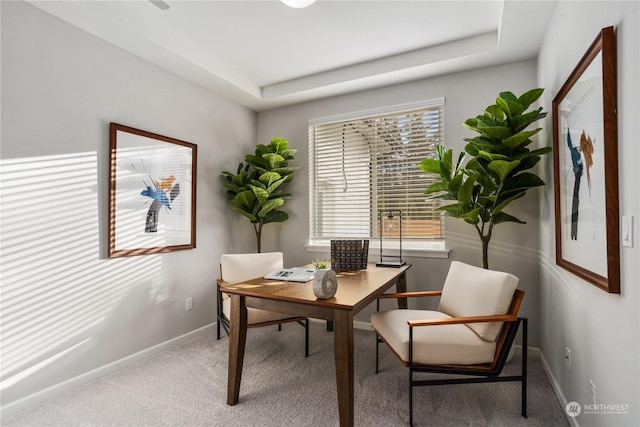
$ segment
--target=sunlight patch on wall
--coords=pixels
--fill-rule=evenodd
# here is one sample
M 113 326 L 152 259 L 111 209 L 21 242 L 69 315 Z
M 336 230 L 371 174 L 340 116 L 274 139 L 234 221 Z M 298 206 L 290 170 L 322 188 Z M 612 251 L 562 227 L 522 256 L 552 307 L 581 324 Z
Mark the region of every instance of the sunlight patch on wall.
M 2 359 L 0 374 L 3 389 L 42 368 L 100 334 L 103 321 L 123 304 L 122 298 L 132 286 L 141 283 L 150 288 L 149 302 L 155 300 L 167 285 L 161 278 L 161 260 L 158 256 L 132 257 L 125 259 L 100 259 L 100 242 L 107 237 L 100 235 L 97 171 L 97 157 L 95 153 L 74 154 L 20 159 L 3 159 L 0 163 L 0 182 L 2 193 L 0 204 L 0 250 L 2 254 L 0 300 L 2 307 L 0 318 L 2 333 L 0 344 Z

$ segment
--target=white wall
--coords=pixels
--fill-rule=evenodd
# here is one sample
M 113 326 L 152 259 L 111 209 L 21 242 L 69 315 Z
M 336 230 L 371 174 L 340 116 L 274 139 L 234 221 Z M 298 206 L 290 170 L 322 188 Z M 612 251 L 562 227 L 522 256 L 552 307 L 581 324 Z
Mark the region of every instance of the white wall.
M 22 2 L 1 2 L 2 53 L 2 233 L 2 409 L 32 394 L 213 323 L 215 319 L 215 280 L 219 275 L 218 261 L 221 253 L 237 246 L 226 218 L 230 212 L 224 201 L 220 172 L 255 145 L 256 113 L 223 99 Z M 109 125 L 111 121 L 198 144 L 197 249 L 164 254 L 106 259 Z M 185 311 L 185 298 L 193 296 L 193 311 Z M 71 161 L 57 170 L 46 168 Z
M 285 204 L 285 209 L 290 215 L 290 220 L 284 223 L 265 227 L 263 242 L 264 250 L 279 248 L 285 252 L 285 263 L 290 266 L 307 263 L 323 255 L 303 251 L 308 239 L 308 178 L 308 120 L 313 119 L 437 98 L 445 97 L 445 146 L 454 148 L 456 153 L 464 150 L 464 138 L 475 135 L 462 126 L 464 121 L 481 113 L 485 107 L 495 102 L 496 96 L 503 91 L 511 91 L 518 95 L 536 86 L 536 61 L 530 60 L 515 63 L 443 76 L 405 84 L 316 101 L 259 113 L 258 118 L 258 141 L 268 141 L 273 135 L 288 138 L 291 145 L 298 150 L 295 163 L 302 168 L 291 183 L 290 192 L 295 196 Z M 527 293 L 521 313 L 530 318 L 530 345 L 538 346 L 538 323 L 537 190 L 533 190 L 531 194 L 515 203 L 509 212 L 527 222 L 527 225 L 503 224 L 495 227 L 489 253 L 489 263 L 491 268 L 512 272 L 521 278 L 520 285 Z M 408 288 L 413 289 L 441 289 L 451 258 L 482 266 L 480 241 L 474 228 L 460 220 L 446 219 L 447 248 L 451 250 L 449 259 L 419 258 L 406 258 L 413 266 L 408 275 Z M 369 322 L 370 310 L 366 310 L 356 317 L 358 321 Z
M 638 289 L 639 267 L 638 235 L 635 231 L 635 248 L 621 247 L 621 295 L 608 294 L 555 265 L 555 244 L 553 187 L 549 184 L 542 195 L 540 233 L 541 337 L 540 346 L 545 360 L 555 380 L 555 385 L 568 402 L 575 401 L 582 405 L 591 403 L 589 379 L 596 385 L 596 399 L 598 404 L 629 404 L 629 413 L 625 415 L 599 414 L 581 414 L 574 420 L 582 426 L 640 426 L 639 406 L 640 322 L 638 306 L 640 294 Z M 547 88 L 543 105 L 550 106 L 553 98 L 602 28 L 616 26 L 617 48 L 619 183 L 620 215 L 634 215 L 637 226 L 639 213 L 638 166 L 640 158 L 638 144 L 640 110 L 639 105 L 640 47 L 640 4 L 636 2 L 559 2 L 538 59 L 538 84 Z M 570 373 L 565 367 L 564 356 L 566 347 L 570 348 L 572 356 L 572 369 Z M 550 115 L 545 126 L 548 144 L 552 143 L 552 125 Z M 546 162 L 546 177 L 552 177 L 552 162 Z

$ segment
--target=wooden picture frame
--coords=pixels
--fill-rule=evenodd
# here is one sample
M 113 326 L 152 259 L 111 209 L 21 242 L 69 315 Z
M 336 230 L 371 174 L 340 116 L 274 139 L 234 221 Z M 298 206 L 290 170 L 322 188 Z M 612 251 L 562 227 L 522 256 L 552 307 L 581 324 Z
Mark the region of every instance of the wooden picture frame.
M 197 145 L 115 123 L 110 123 L 110 177 L 109 184 L 108 257 L 116 257 L 157 253 L 196 248 L 196 201 Z
M 617 112 L 617 97 L 615 35 L 613 27 L 603 28 L 553 100 L 554 188 L 555 204 L 556 264 L 609 293 L 620 293 L 619 207 L 618 190 Z

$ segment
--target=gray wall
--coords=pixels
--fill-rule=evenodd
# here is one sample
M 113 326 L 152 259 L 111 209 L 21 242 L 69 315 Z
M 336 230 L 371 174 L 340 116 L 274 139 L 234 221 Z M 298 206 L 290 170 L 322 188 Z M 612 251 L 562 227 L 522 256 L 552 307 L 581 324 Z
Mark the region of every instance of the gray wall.
M 540 199 L 540 275 L 541 297 L 540 305 L 541 333 L 540 347 L 547 365 L 553 376 L 555 387 L 567 402 L 574 401 L 582 405 L 591 403 L 589 380 L 596 385 L 597 404 L 629 404 L 628 415 L 582 414 L 575 420 L 582 426 L 640 426 L 639 360 L 640 322 L 638 306 L 640 295 L 638 283 L 639 269 L 638 232 L 634 236 L 635 248 L 621 247 L 621 295 L 608 294 L 555 265 L 555 243 L 553 186 L 547 186 Z M 640 88 L 638 81 L 640 74 L 640 3 L 636 2 L 559 2 L 539 55 L 538 72 L 539 85 L 548 88 L 543 104 L 550 106 L 553 98 L 602 28 L 616 26 L 617 49 L 619 182 L 620 215 L 634 215 L 637 229 L 640 194 L 638 190 L 638 165 L 640 158 L 638 143 L 640 112 L 639 108 Z M 571 372 L 565 367 L 564 356 L 566 347 L 570 348 L 573 362 Z M 547 143 L 552 144 L 552 126 L 550 116 L 545 126 Z M 552 176 L 552 162 L 547 162 L 545 166 L 547 176 Z
M 536 86 L 536 61 L 531 60 L 455 74 L 292 106 L 259 113 L 257 134 L 260 141 L 269 141 L 272 136 L 281 136 L 289 139 L 291 145 L 298 150 L 295 163 L 302 168 L 292 182 L 291 192 L 295 196 L 285 205 L 292 218 L 285 223 L 266 227 L 263 242 L 265 250 L 280 248 L 285 252 L 285 263 L 290 266 L 307 263 L 323 254 L 307 252 L 303 250 L 308 240 L 308 177 L 308 120 L 312 119 L 437 98 L 445 97 L 445 144 L 456 152 L 463 151 L 465 143 L 463 138 L 475 136 L 461 124 L 468 118 L 481 114 L 483 108 L 493 103 L 500 92 L 511 91 L 518 95 Z M 521 312 L 531 318 L 530 345 L 538 346 L 538 334 L 537 197 L 536 191 L 515 203 L 509 212 L 526 221 L 527 225 L 501 224 L 495 228 L 490 248 L 489 260 L 490 268 L 512 272 L 521 278 L 520 287 L 528 292 Z M 449 259 L 423 258 L 406 258 L 413 266 L 408 275 L 408 287 L 413 290 L 441 289 L 451 259 L 455 259 L 482 266 L 480 241 L 474 228 L 460 220 L 447 219 L 446 226 L 447 248 L 451 250 Z M 369 322 L 371 307 L 357 316 L 359 322 Z
M 22 398 L 214 323 L 215 319 L 215 281 L 219 273 L 218 261 L 221 253 L 234 247 L 234 236 L 225 219 L 228 215 L 220 182 L 220 172 L 255 145 L 256 113 L 234 104 L 100 40 L 23 2 L 1 2 L 2 22 L 2 225 L 2 407 Z M 197 249 L 164 254 L 105 259 L 108 179 L 109 125 L 111 121 L 198 144 Z M 75 168 L 43 169 L 72 160 Z M 21 170 L 33 175 L 36 180 L 14 179 Z M 193 297 L 193 311 L 185 311 L 185 298 Z M 17 191 L 24 197 L 13 197 Z

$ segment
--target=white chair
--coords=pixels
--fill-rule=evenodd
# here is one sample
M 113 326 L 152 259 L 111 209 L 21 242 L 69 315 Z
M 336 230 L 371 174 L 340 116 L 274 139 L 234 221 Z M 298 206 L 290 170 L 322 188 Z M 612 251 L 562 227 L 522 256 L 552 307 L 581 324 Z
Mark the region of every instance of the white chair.
M 378 343 L 385 342 L 404 365 L 409 368 L 409 399 L 410 425 L 413 425 L 413 386 L 490 382 L 521 381 L 521 414 L 526 418 L 526 392 L 527 318 L 516 317 L 524 295 L 523 291 L 516 289 L 519 279 L 511 274 L 476 267 L 453 260 L 442 291 L 432 291 L 386 294 L 380 298 L 440 296 L 438 310 L 398 309 L 374 312 L 371 317 L 371 323 L 376 332 L 376 374 L 379 370 L 378 361 Z M 520 375 L 500 376 L 521 322 L 523 326 L 522 369 Z M 444 379 L 414 379 L 414 373 L 425 372 L 459 375 L 463 377 Z
M 222 255 L 220 262 L 220 269 L 221 277 L 217 281 L 217 339 L 220 339 L 222 327 L 228 336 L 230 325 L 230 298 L 224 292 L 224 287 L 229 285 L 264 276 L 276 269 L 283 268 L 283 254 L 279 251 L 269 253 L 227 254 Z M 247 308 L 247 322 L 249 328 L 273 325 L 278 325 L 280 330 L 282 323 L 297 322 L 305 328 L 305 357 L 308 357 L 309 327 L 309 319 L 302 317 L 293 317 L 289 314 L 278 313 L 252 308 Z

